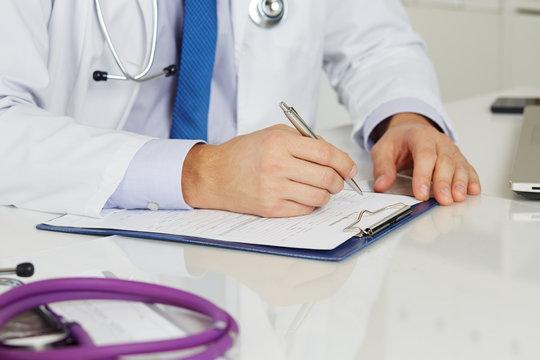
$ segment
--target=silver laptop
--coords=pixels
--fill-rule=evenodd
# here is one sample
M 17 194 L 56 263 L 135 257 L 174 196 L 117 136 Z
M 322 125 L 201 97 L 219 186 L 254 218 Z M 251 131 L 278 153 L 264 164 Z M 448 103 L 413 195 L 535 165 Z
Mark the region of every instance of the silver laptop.
M 524 117 L 517 150 L 515 156 L 510 178 L 510 186 L 513 191 L 524 196 L 535 199 L 540 199 L 540 106 L 527 106 L 524 111 Z

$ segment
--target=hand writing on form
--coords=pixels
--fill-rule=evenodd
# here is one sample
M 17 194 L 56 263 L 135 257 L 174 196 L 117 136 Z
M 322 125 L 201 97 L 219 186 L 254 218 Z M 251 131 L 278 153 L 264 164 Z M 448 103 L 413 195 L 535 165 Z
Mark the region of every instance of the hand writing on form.
M 317 140 L 301 136 L 294 128 L 284 125 L 277 125 L 259 131 L 236 137 L 221 145 L 198 144 L 193 147 L 185 159 L 182 174 L 182 186 L 184 199 L 190 206 L 201 208 L 220 209 L 266 217 L 285 217 L 309 214 L 317 207 L 325 205 L 330 200 L 330 195 L 340 192 L 344 186 L 344 179 L 351 179 L 357 172 L 356 166 L 349 155 L 323 140 Z

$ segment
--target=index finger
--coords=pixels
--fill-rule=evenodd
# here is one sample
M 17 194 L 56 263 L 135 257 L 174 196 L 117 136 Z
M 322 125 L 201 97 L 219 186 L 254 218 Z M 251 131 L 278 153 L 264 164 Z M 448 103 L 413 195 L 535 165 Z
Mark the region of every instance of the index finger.
M 329 143 L 323 140 L 318 140 L 300 136 L 292 142 L 289 151 L 294 157 L 330 167 L 337 171 L 343 178 L 348 179 L 353 177 L 356 173 L 357 169 L 355 164 L 348 154 Z
M 413 169 L 413 177 L 412 182 L 413 192 L 416 198 L 423 201 L 428 200 L 430 195 L 430 189 L 433 173 L 437 158 L 436 144 L 432 141 L 426 141 L 422 141 L 412 142 L 411 147 L 411 152 L 413 159 L 414 166 Z

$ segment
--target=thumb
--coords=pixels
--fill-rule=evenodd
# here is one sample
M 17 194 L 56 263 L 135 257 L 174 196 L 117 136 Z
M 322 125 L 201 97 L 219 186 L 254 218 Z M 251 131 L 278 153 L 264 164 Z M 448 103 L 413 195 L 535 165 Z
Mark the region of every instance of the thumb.
M 390 189 L 396 180 L 397 172 L 391 149 L 380 146 L 374 146 L 371 152 L 371 156 L 373 167 L 373 175 L 375 180 L 374 185 L 374 190 L 377 192 L 384 192 Z

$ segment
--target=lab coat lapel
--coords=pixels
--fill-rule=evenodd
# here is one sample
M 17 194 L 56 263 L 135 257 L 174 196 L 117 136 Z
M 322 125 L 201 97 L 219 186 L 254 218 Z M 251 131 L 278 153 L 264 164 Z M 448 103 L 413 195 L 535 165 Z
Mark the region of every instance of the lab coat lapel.
M 237 103 L 237 133 L 242 133 L 245 126 L 245 117 L 246 119 L 244 108 L 241 104 L 245 103 L 245 100 L 242 83 L 245 79 L 243 65 L 247 60 L 249 63 L 249 59 L 245 59 L 247 46 L 245 34 L 246 22 L 249 21 L 248 9 L 250 0 L 230 0 L 232 23 L 233 28 L 235 65 L 237 73 L 238 84 L 236 101 Z
M 235 64 L 238 69 L 238 65 L 239 66 L 244 47 L 245 35 L 246 21 L 248 21 L 248 9 L 250 0 L 230 0 L 231 11 L 233 30 L 235 49 Z
M 151 43 L 153 31 L 153 13 L 152 0 L 137 0 L 138 8 L 141 14 L 133 14 L 134 19 L 138 19 L 142 16 L 144 23 L 144 41 L 145 45 L 144 49 L 148 49 L 145 52 L 143 63 L 147 63 L 148 59 L 150 55 Z

